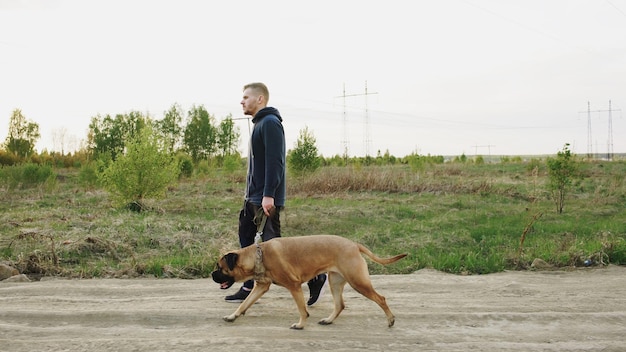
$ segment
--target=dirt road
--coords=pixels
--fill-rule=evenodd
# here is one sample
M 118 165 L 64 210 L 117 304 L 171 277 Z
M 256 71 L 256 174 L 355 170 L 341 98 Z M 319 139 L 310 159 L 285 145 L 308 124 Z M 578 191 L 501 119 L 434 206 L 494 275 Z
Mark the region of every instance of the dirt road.
M 600 269 L 581 269 L 569 271 L 510 272 L 478 276 L 457 276 L 424 269 L 410 275 L 372 276 L 374 286 L 387 300 L 396 317 L 395 327 L 387 328 L 385 315 L 379 307 L 347 287 L 345 295 L 347 308 L 331 326 L 320 326 L 317 321 L 329 315 L 332 309 L 330 294 L 309 310 L 311 316 L 305 329 L 301 331 L 289 330 L 290 324 L 297 321 L 297 310 L 288 290 L 275 286 L 245 315 L 233 323 L 224 322 L 221 317 L 234 311 L 236 305 L 223 302 L 225 292 L 209 279 L 188 280 L 168 279 L 109 279 L 75 280 L 56 279 L 25 283 L 0 283 L 0 351 L 271 351 L 588 351 L 626 351 L 626 267 L 611 266 Z

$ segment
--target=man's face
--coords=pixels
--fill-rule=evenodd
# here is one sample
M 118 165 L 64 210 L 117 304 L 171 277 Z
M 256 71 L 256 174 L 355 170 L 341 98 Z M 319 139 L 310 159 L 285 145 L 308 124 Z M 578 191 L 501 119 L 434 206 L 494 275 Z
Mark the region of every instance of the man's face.
M 261 103 L 263 98 L 254 90 L 250 88 L 244 89 L 243 96 L 241 103 L 244 114 L 253 116 L 262 108 Z

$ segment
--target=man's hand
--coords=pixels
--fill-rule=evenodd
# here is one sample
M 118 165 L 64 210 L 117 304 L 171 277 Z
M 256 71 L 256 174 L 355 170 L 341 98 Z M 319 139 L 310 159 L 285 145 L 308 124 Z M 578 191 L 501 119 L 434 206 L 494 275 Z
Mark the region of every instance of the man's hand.
M 274 202 L 274 198 L 270 197 L 264 196 L 262 200 L 261 206 L 266 216 L 270 217 L 273 212 L 275 208 Z

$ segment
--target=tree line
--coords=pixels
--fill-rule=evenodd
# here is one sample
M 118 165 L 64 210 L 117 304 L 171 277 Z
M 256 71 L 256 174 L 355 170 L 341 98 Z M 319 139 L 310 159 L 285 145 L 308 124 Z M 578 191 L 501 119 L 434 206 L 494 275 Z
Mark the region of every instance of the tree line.
M 159 138 L 165 150 L 172 154 L 179 152 L 185 152 L 196 162 L 209 159 L 218 156 L 224 157 L 230 155 L 240 154 L 237 149 L 239 143 L 240 133 L 230 114 L 219 122 L 202 106 L 192 106 L 187 115 L 184 124 L 182 107 L 174 103 L 161 120 L 153 120 L 139 112 L 135 111 L 125 114 L 99 116 L 93 117 L 89 126 L 88 147 L 96 159 L 105 156 L 115 160 L 117 156 L 124 152 L 125 142 L 136 137 L 146 125 L 150 125 Z
M 119 196 L 121 202 L 141 205 L 145 196 L 160 196 L 167 185 L 180 176 L 191 176 L 195 163 L 216 158 L 227 164 L 233 159 L 240 160 L 238 149 L 240 134 L 230 114 L 219 122 L 202 106 L 192 106 L 183 122 L 183 109 L 174 103 L 159 121 L 136 110 L 125 114 L 109 115 L 92 117 L 89 127 L 87 147 L 81 154 L 87 157 L 86 162 L 97 161 L 98 165 L 93 172 L 99 182 L 113 194 Z M 361 160 L 335 156 L 326 160 L 319 155 L 314 134 L 306 126 L 300 133 L 296 146 L 287 153 L 287 165 L 296 175 L 314 171 L 320 167 L 328 165 L 345 166 L 350 162 L 368 165 L 387 165 L 399 163 L 410 165 L 412 170 L 419 170 L 428 165 L 444 163 L 443 157 L 412 154 L 398 160 L 387 152 L 383 155 L 379 152 L 375 158 L 367 157 Z M 21 161 L 25 161 L 34 154 L 34 146 L 40 136 L 38 124 L 25 118 L 20 109 L 15 109 L 10 119 L 9 132 L 4 144 L 7 153 L 0 151 L 0 166 L 16 164 Z M 565 196 L 574 179 L 579 177 L 578 162 L 566 143 L 557 156 L 546 160 L 550 180 L 549 187 L 556 205 L 558 214 L 562 212 Z M 33 167 L 15 171 L 21 175 L 15 176 L 5 172 L 0 173 L 0 179 L 14 179 L 16 184 L 23 183 L 33 175 L 44 180 L 48 180 L 53 173 L 46 168 L 42 174 L 39 169 Z M 83 166 L 82 173 L 90 169 L 87 164 Z M 468 162 L 464 159 L 455 162 Z
M 0 165 L 12 165 L 25 162 L 32 162 L 38 164 L 48 164 L 61 167 L 79 167 L 87 162 L 101 159 L 116 160 L 125 150 L 125 144 L 134 139 L 144 127 L 149 126 L 159 138 L 160 142 L 170 155 L 183 154 L 190 157 L 194 163 L 215 158 L 221 160 L 228 156 L 240 158 L 238 149 L 241 135 L 230 114 L 219 121 L 202 106 L 192 106 L 186 113 L 179 104 L 173 104 L 164 114 L 163 119 L 154 119 L 150 116 L 138 111 L 112 115 L 97 115 L 91 118 L 86 141 L 78 150 L 69 153 L 45 150 L 36 154 L 35 146 L 40 137 L 38 124 L 26 118 L 18 108 L 13 111 L 9 124 L 9 133 L 4 143 L 0 145 Z M 321 166 L 374 165 L 408 164 L 418 168 L 425 164 L 439 164 L 444 162 L 443 156 L 420 155 L 415 153 L 399 158 L 379 150 L 376 156 L 354 157 L 336 155 L 327 157 L 318 154 L 314 133 L 305 126 L 300 132 L 297 142 L 293 149 L 288 150 L 288 164 L 297 170 L 311 170 Z
M 196 162 L 216 157 L 223 157 L 231 155 L 239 155 L 238 149 L 240 133 L 230 114 L 219 121 L 201 105 L 194 105 L 185 113 L 180 105 L 174 104 L 164 114 L 163 119 L 154 119 L 150 116 L 138 111 L 112 115 L 97 115 L 91 118 L 89 126 L 86 144 L 74 153 L 89 161 L 103 158 L 114 160 L 124 152 L 127 141 L 135 139 L 145 127 L 150 127 L 164 149 L 173 155 L 180 152 L 187 154 Z M 43 157 L 36 154 L 35 146 L 40 137 L 39 124 L 26 118 L 20 109 L 15 109 L 10 117 L 8 133 L 3 145 L 5 151 L 0 151 L 0 165 L 10 165 Z

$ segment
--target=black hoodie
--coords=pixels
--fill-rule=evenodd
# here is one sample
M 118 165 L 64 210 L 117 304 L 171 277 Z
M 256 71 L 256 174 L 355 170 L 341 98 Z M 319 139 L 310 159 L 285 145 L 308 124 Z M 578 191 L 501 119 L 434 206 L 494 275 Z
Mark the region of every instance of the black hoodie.
M 248 170 L 246 192 L 246 200 L 259 206 L 264 196 L 273 197 L 275 206 L 284 206 L 286 198 L 286 151 L 284 131 L 282 124 L 282 118 L 278 110 L 272 107 L 265 107 L 256 113 L 252 121 L 254 125 L 251 137 L 248 159 Z

